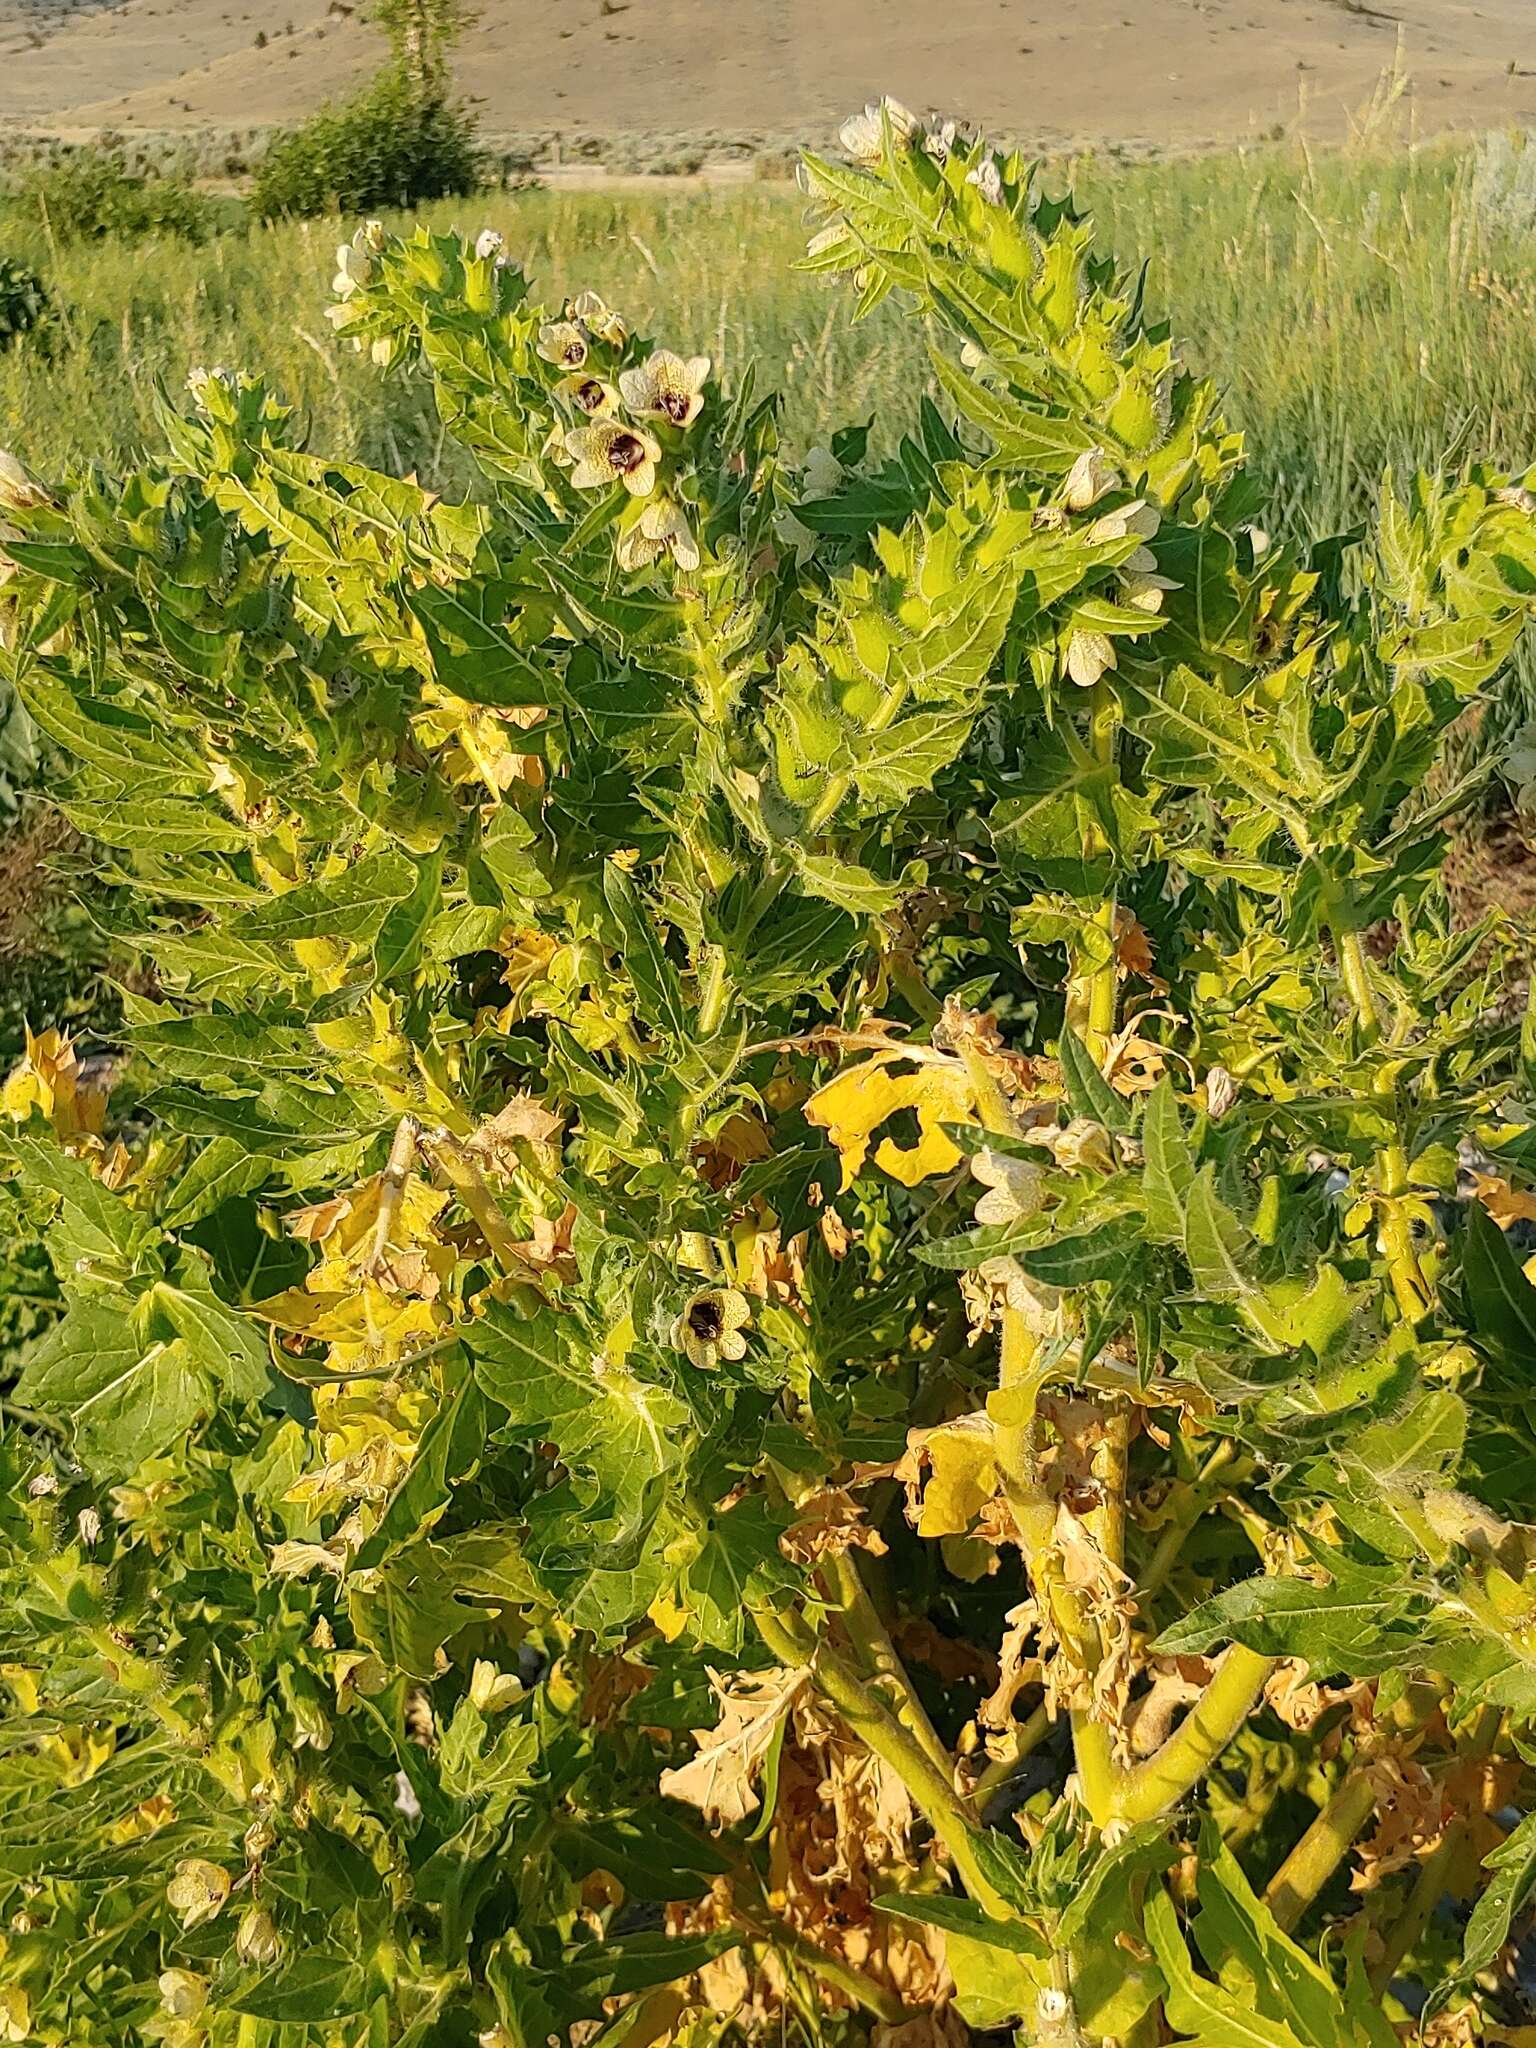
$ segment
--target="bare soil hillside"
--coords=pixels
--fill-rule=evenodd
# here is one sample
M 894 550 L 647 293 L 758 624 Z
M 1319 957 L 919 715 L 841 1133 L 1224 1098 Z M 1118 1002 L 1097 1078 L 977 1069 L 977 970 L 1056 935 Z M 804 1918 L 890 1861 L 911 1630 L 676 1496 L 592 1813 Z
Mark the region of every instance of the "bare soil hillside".
M 1536 121 L 1536 0 L 1220 0 L 798 0 L 491 0 L 459 54 L 458 77 L 493 133 L 557 129 L 601 135 L 663 130 L 784 138 L 821 133 L 838 115 L 884 89 L 923 107 L 952 108 L 1037 146 L 1110 142 L 1148 149 L 1183 148 L 1301 126 L 1317 135 L 1339 134 L 1401 48 L 1420 132 Z M 247 128 L 292 120 L 352 84 L 379 59 L 380 44 L 351 0 L 0 0 L 0 124 L 55 130 Z

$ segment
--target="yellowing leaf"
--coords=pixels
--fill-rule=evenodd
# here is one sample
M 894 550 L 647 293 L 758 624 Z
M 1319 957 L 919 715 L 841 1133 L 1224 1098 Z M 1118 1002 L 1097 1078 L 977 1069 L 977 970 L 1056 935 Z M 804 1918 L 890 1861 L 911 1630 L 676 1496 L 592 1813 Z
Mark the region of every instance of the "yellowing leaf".
M 927 1538 L 967 1535 L 986 1506 L 997 1494 L 999 1481 L 995 1458 L 996 1428 L 988 1413 L 974 1412 L 929 1429 L 911 1431 L 906 1452 L 894 1472 L 907 1486 L 909 1519 L 914 1519 L 918 1534 Z M 918 1507 L 918 1489 L 925 1463 L 929 1476 Z
M 740 1672 L 724 1680 L 710 1674 L 722 1711 L 716 1729 L 693 1731 L 699 1752 L 687 1765 L 662 1772 L 658 1785 L 663 1794 L 694 1805 L 715 1828 L 736 1824 L 758 1809 L 761 1802 L 751 1781 L 768 1754 L 780 1724 L 810 1675 L 809 1670 L 778 1669 L 758 1673 Z
M 1493 1221 L 1503 1230 L 1517 1220 L 1536 1219 L 1536 1195 L 1515 1189 L 1503 1176 L 1474 1173 L 1475 1194 Z
M 804 1110 L 808 1121 L 824 1127 L 843 1160 L 842 1190 L 850 1188 L 863 1166 L 876 1132 L 902 1110 L 916 1113 L 918 1142 L 904 1148 L 887 1133 L 874 1149 L 874 1163 L 904 1186 L 912 1187 L 933 1176 L 954 1170 L 963 1156 L 940 1126 L 975 1122 L 975 1098 L 971 1079 L 963 1063 L 921 1047 L 884 1050 L 835 1077 L 811 1097 Z

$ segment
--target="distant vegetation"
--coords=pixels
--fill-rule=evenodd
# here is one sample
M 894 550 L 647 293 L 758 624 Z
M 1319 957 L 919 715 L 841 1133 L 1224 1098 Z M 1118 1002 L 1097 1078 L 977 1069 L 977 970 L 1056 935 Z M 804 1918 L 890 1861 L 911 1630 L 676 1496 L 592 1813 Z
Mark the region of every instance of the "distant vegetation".
M 447 66 L 447 54 L 473 13 L 467 0 L 376 0 L 372 17 L 391 39 L 391 61 L 357 94 L 271 141 L 259 164 L 252 194 L 252 208 L 261 220 L 408 207 L 473 190 L 483 176 L 473 113 L 454 96 Z

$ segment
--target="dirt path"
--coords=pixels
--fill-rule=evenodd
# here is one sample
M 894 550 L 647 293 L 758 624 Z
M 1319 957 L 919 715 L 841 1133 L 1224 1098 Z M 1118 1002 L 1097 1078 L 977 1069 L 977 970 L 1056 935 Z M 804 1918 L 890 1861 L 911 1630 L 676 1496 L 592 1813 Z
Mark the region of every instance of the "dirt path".
M 815 134 L 870 95 L 888 89 L 917 107 L 944 106 L 1044 147 L 1109 140 L 1138 147 L 1184 147 L 1302 126 L 1319 136 L 1341 132 L 1402 45 L 1420 132 L 1536 121 L 1536 0 L 1237 0 L 916 0 L 492 0 L 459 54 L 460 85 L 481 103 L 487 130 L 670 131 L 784 139 Z M 0 0 L 0 122 L 64 128 L 241 128 L 290 120 L 366 73 L 380 49 L 352 0 L 126 0 L 106 8 L 62 0 Z

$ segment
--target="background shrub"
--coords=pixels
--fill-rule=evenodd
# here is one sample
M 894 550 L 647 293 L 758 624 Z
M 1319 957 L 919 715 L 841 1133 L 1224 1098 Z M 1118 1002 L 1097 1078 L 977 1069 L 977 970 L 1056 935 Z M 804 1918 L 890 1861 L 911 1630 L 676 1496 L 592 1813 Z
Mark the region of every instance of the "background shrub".
M 15 192 L 17 212 L 38 220 L 61 241 L 140 238 L 152 234 L 176 236 L 197 244 L 207 241 L 219 228 L 222 208 L 179 175 L 132 168 L 120 151 L 91 147 L 73 151 L 28 170 Z
M 351 100 L 321 110 L 309 122 L 276 138 L 257 169 L 252 196 L 254 209 L 262 219 L 377 210 L 467 193 L 480 183 L 481 161 L 472 114 L 445 96 L 422 95 L 400 67 L 389 67 Z

